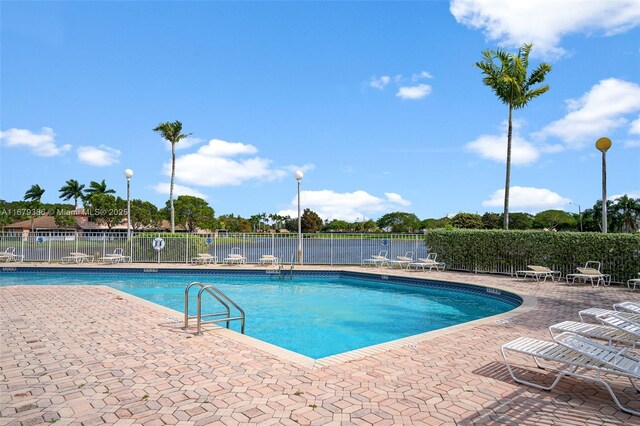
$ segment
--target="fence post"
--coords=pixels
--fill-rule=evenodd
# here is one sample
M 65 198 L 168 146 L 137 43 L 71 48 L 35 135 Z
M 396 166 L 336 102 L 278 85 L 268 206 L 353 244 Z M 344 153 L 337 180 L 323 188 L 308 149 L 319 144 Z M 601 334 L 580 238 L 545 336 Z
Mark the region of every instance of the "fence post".
M 22 256 L 23 262 L 25 259 L 24 254 L 25 256 L 24 247 L 24 234 L 22 234 L 20 238 L 21 238 L 21 253 L 23 257 Z
M 330 265 L 333 266 L 333 234 L 330 234 Z
M 189 256 L 189 233 L 187 233 L 186 244 L 185 262 L 185 264 L 188 264 Z

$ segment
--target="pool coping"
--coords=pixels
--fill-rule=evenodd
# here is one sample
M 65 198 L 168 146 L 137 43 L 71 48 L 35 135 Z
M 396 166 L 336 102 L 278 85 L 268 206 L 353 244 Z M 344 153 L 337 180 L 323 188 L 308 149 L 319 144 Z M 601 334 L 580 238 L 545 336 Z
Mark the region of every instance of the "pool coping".
M 287 362 L 296 364 L 308 369 L 314 369 L 341 364 L 391 350 L 416 344 L 443 336 L 486 324 L 506 323 L 512 318 L 531 311 L 535 309 L 538 303 L 535 297 L 523 292 L 517 292 L 512 289 L 498 283 L 490 287 L 479 284 L 460 282 L 459 278 L 449 279 L 446 272 L 437 272 L 437 277 L 431 273 L 426 276 L 415 276 L 397 275 L 403 270 L 384 269 L 384 274 L 380 273 L 380 269 L 357 267 L 332 267 L 328 269 L 325 265 L 310 268 L 298 267 L 297 271 L 352 272 L 375 276 L 385 275 L 401 278 L 410 278 L 422 281 L 441 281 L 482 288 L 491 288 L 517 295 L 522 299 L 522 304 L 507 312 L 443 328 L 353 350 L 317 359 L 312 358 L 241 333 L 212 324 L 207 325 L 204 334 L 198 337 L 206 338 L 207 334 L 213 333 L 265 352 Z M 141 304 L 158 312 L 170 316 L 172 321 L 182 323 L 184 319 L 184 313 L 163 306 L 146 300 L 134 295 L 103 285 L 92 286 L 97 287 L 135 303 Z M 9 267 L 12 268 L 26 268 L 75 269 L 79 267 L 85 268 L 88 264 L 80 265 L 23 264 Z M 133 267 L 128 265 L 123 267 L 107 269 L 131 269 L 140 272 L 151 268 L 147 266 Z M 190 265 L 181 265 L 178 269 L 187 271 L 203 269 Z M 174 264 L 164 264 L 159 268 L 154 264 L 154 269 L 177 269 Z M 88 265 L 90 269 L 105 270 L 104 265 Z M 265 271 L 265 268 L 259 268 L 241 270 Z M 184 330 L 184 334 L 191 334 L 188 330 Z M 1 270 L 6 271 L 4 265 Z

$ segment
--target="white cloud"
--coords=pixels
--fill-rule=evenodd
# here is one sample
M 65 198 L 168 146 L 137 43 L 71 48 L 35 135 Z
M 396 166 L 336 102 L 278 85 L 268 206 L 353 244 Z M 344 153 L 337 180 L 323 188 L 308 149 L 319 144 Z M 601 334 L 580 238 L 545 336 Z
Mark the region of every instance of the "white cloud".
M 199 148 L 196 152 L 177 156 L 176 161 L 176 180 L 186 184 L 211 187 L 230 186 L 236 186 L 250 180 L 269 181 L 284 178 L 297 169 L 305 171 L 312 169 L 314 165 L 273 167 L 271 160 L 258 157 L 253 157 L 236 159 L 232 157 L 257 154 L 258 150 L 255 146 L 241 143 L 228 142 L 212 138 L 209 143 Z M 167 162 L 164 166 L 164 173 L 169 177 L 171 170 L 171 164 Z
M 429 79 L 433 78 L 432 74 L 430 72 L 426 71 L 422 71 L 422 72 L 415 74 L 412 75 L 411 80 L 415 82 L 416 81 L 423 79 Z
M 350 221 L 361 220 L 372 215 L 378 216 L 382 214 L 398 210 L 399 208 L 411 205 L 411 202 L 394 193 L 385 193 L 385 198 L 377 197 L 361 190 L 350 193 L 338 193 L 331 190 L 321 190 L 317 191 L 302 191 L 300 195 L 302 209 L 308 208 L 316 212 L 321 218 L 330 220 L 339 219 Z M 291 202 L 290 207 L 277 213 L 293 217 L 297 217 L 297 196 Z
M 70 144 L 58 146 L 55 141 L 55 134 L 52 128 L 47 127 L 43 127 L 39 134 L 26 129 L 11 128 L 5 131 L 0 131 L 0 140 L 5 147 L 17 147 L 22 146 L 27 148 L 35 155 L 45 157 L 57 156 L 72 149 Z
M 185 138 L 178 142 L 175 146 L 175 151 L 183 150 L 202 143 L 205 142 L 205 139 L 190 136 Z M 171 143 L 163 139 L 163 142 L 167 150 L 171 150 Z
M 550 209 L 561 209 L 568 204 L 571 200 L 560 195 L 548 189 L 542 188 L 513 186 L 510 189 L 509 205 L 511 210 L 516 209 L 528 212 L 533 213 Z M 483 201 L 482 205 L 486 207 L 502 207 L 504 203 L 504 188 L 496 191 L 490 196 L 488 200 Z
M 201 192 L 195 189 L 182 185 L 174 184 L 174 199 L 178 196 L 182 195 L 186 195 L 195 196 L 207 200 L 208 196 Z M 170 183 L 159 183 L 152 187 L 156 193 L 163 194 L 169 196 L 170 188 Z
M 623 196 L 623 195 L 627 195 L 630 199 L 631 198 L 635 199 L 640 198 L 640 190 L 635 190 L 637 191 L 630 191 L 620 194 L 616 194 L 608 197 L 608 200 L 615 200 Z
M 465 145 L 466 150 L 479 154 L 481 158 L 501 163 L 506 163 L 507 145 L 507 136 L 508 122 L 504 121 L 500 126 L 504 129 L 499 135 L 482 135 Z M 513 120 L 512 148 L 511 157 L 511 161 L 513 165 L 527 165 L 533 163 L 539 158 L 541 149 L 547 152 L 556 152 L 562 149 L 555 146 L 546 146 L 538 148 L 528 141 L 519 135 L 519 130 L 525 123 L 520 120 Z
M 640 116 L 632 122 L 630 126 L 629 133 L 632 134 L 636 135 L 640 135 Z
M 369 84 L 371 87 L 382 90 L 390 81 L 390 77 L 388 76 L 382 76 L 379 78 L 375 77 L 371 77 Z
M 566 53 L 560 45 L 561 38 L 571 34 L 582 33 L 589 35 L 597 32 L 607 36 L 624 32 L 640 24 L 640 3 L 636 0 L 608 0 L 604 1 L 582 0 L 546 0 L 528 1 L 482 0 L 451 0 L 450 11 L 458 22 L 471 28 L 482 30 L 487 39 L 512 47 L 518 47 L 525 43 L 534 42 L 533 55 L 555 57 Z
M 579 149 L 590 143 L 594 143 L 596 138 L 618 128 L 628 125 L 629 121 L 627 115 L 637 113 L 640 109 L 640 85 L 622 80 L 611 78 L 599 82 L 595 85 L 585 94 L 580 99 L 567 101 L 568 114 L 564 117 L 545 126 L 536 136 L 543 138 L 550 136 L 558 137 L 569 147 Z M 640 125 L 634 121 L 631 125 L 630 132 L 636 131 Z
M 104 167 L 119 163 L 119 158 L 121 154 L 120 150 L 103 145 L 98 146 L 100 147 L 86 146 L 80 146 L 77 150 L 78 160 L 83 163 L 98 167 Z
M 482 158 L 501 163 L 506 163 L 507 145 L 507 136 L 506 135 L 483 135 L 465 145 L 465 149 L 479 154 Z M 536 161 L 539 157 L 539 151 L 530 143 L 515 134 L 512 138 L 512 144 L 511 161 L 513 165 L 527 165 Z
M 397 96 L 403 99 L 414 100 L 422 99 L 431 93 L 431 86 L 426 84 L 420 84 L 415 86 L 408 86 L 400 87 L 396 95 Z

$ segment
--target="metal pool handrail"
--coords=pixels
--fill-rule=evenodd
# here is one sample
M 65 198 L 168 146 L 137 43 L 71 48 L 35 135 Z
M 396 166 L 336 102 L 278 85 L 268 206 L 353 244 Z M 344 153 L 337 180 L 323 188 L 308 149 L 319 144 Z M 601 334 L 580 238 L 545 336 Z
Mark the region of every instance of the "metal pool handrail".
M 202 324 L 226 322 L 226 327 L 229 328 L 229 322 L 235 320 L 241 320 L 241 333 L 244 334 L 245 324 L 245 313 L 243 309 L 213 285 L 206 285 L 199 282 L 193 282 L 185 288 L 184 319 L 184 328 L 187 329 L 189 319 L 196 319 L 197 323 L 197 330 L 196 334 L 202 334 L 201 329 Z M 226 311 L 202 315 L 201 307 L 202 303 L 202 295 L 205 291 L 213 297 L 224 307 Z M 189 290 L 194 286 L 200 287 L 197 298 L 197 312 L 195 316 L 188 316 L 189 298 Z M 240 316 L 236 317 L 231 317 L 229 303 L 240 312 Z M 202 318 L 216 317 L 214 316 L 224 316 L 224 318 L 214 319 L 215 320 L 202 321 Z

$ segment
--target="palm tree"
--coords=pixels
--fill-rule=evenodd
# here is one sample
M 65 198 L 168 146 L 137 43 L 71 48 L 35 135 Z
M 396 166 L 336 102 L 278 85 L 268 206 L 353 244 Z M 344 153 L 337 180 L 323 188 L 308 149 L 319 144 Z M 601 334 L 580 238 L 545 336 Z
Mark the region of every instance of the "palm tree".
M 179 120 L 174 122 L 161 122 L 153 131 L 160 133 L 164 139 L 171 143 L 172 158 L 170 188 L 170 209 L 171 229 L 171 233 L 175 233 L 175 216 L 173 198 L 175 171 L 175 145 L 181 140 L 192 134 L 185 134 L 181 133 L 182 129 L 182 124 Z
M 24 199 L 26 201 L 32 201 L 37 203 L 41 203 L 41 198 L 43 195 L 45 191 L 45 189 L 41 188 L 39 185 L 35 184 L 36 185 L 32 185 L 30 189 L 25 192 Z
M 474 63 L 484 74 L 483 83 L 491 88 L 499 99 L 509 107 L 507 145 L 506 175 L 504 207 L 504 220 L 503 225 L 504 229 L 508 229 L 509 223 L 509 199 L 512 135 L 512 110 L 524 108 L 528 102 L 549 90 L 549 86 L 532 87 L 543 82 L 547 73 L 551 71 L 551 65 L 542 62 L 528 77 L 527 72 L 530 51 L 534 45 L 525 43 L 519 50 L 517 56 L 500 49 L 495 51 L 487 50 L 482 53 L 483 61 Z
M 60 198 L 66 201 L 72 198 L 74 199 L 74 209 L 77 210 L 78 206 L 78 198 L 83 198 L 83 190 L 86 186 L 80 183 L 76 180 L 72 179 L 71 180 L 67 180 L 65 185 L 59 189 L 60 194 Z
M 115 194 L 115 190 L 107 188 L 106 182 L 104 178 L 100 183 L 94 181 L 90 181 L 89 188 L 85 189 L 85 193 L 84 198 L 86 200 L 90 199 L 93 195 L 98 194 Z
M 46 190 L 35 184 L 30 187 L 30 189 L 25 192 L 24 199 L 26 201 L 31 201 L 35 207 L 31 210 L 37 210 L 41 202 L 41 199 L 45 191 Z M 35 213 L 31 213 L 31 231 L 33 231 Z
M 613 206 L 613 210 L 620 223 L 622 233 L 623 232 L 631 232 L 636 229 L 637 220 L 640 216 L 640 199 L 629 198 L 626 194 L 616 199 Z

